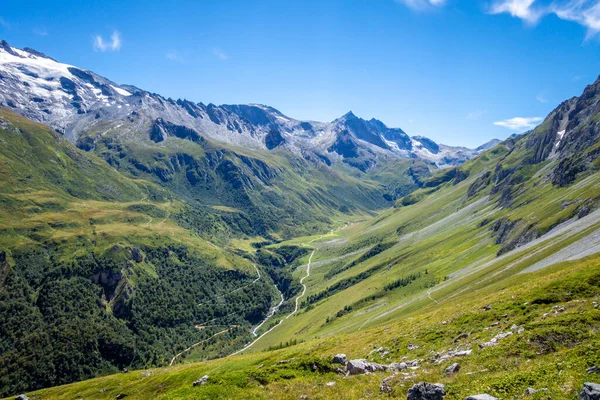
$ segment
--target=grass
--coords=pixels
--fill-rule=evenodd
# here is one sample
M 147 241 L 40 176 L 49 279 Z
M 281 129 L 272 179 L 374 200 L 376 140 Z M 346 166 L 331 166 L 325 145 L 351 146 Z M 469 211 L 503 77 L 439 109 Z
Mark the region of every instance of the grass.
M 405 358 L 423 360 L 419 369 L 396 375 L 389 381 L 393 397 L 405 397 L 409 387 L 420 380 L 445 383 L 449 398 L 463 398 L 471 394 L 486 392 L 501 398 L 518 397 L 529 387 L 549 389 L 532 398 L 572 399 L 578 392 L 583 382 L 593 378 L 585 374 L 585 369 L 600 362 L 596 350 L 600 340 L 600 310 L 593 307 L 592 301 L 599 301 L 600 285 L 600 257 L 592 257 L 585 260 L 560 264 L 528 275 L 526 280 L 512 277 L 485 288 L 466 293 L 454 302 L 432 306 L 399 320 L 391 321 L 379 327 L 360 332 L 313 340 L 280 350 L 254 353 L 200 363 L 192 363 L 166 368 L 120 374 L 40 391 L 28 394 L 31 398 L 55 399 L 88 398 L 108 399 L 122 393 L 133 399 L 153 398 L 162 399 L 191 398 L 269 398 L 296 399 L 302 394 L 314 399 L 359 398 L 378 395 L 380 381 L 391 373 L 376 373 L 370 375 L 344 378 L 337 375 L 329 361 L 334 354 L 344 352 L 351 358 L 369 358 L 375 361 L 387 363 Z M 473 349 L 471 355 L 439 363 L 431 362 L 434 353 L 441 353 L 456 347 Z M 525 332 L 502 339 L 496 347 L 480 349 L 477 345 L 504 331 L 510 330 L 511 325 L 523 327 Z M 451 362 L 460 362 L 461 369 L 458 374 L 446 376 L 443 371 Z M 385 357 L 368 355 L 373 348 L 385 347 L 389 352 Z M 210 377 L 206 385 L 193 387 L 191 383 L 206 374 Z M 553 306 L 565 307 L 567 311 L 555 313 Z M 466 338 L 454 341 L 461 333 L 469 333 Z M 492 304 L 491 311 L 485 311 L 482 306 Z M 418 345 L 418 349 L 410 350 L 408 344 Z M 324 386 L 328 382 L 336 382 L 334 386 Z

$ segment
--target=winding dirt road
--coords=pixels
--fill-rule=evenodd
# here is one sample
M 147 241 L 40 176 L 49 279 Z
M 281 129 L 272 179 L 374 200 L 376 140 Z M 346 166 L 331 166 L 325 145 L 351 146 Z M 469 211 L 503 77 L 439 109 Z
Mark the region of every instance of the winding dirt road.
M 275 325 L 265 332 L 243 348 L 227 356 L 230 357 L 236 355 L 245 351 L 250 348 L 262 338 L 271 332 L 283 322 L 292 316 L 298 311 L 299 307 L 299 302 L 301 298 L 306 294 L 307 286 L 303 283 L 310 275 L 310 270 L 313 256 L 318 249 L 317 247 L 310 244 L 327 236 L 331 236 L 332 234 L 344 228 L 341 228 L 336 231 L 332 230 L 329 234 L 325 234 L 308 242 L 308 244 L 302 243 L 303 246 L 314 248 L 308 260 L 306 271 L 306 275 L 300 279 L 300 283 L 303 287 L 302 293 L 296 297 L 295 302 L 295 307 L 293 311 L 282 319 Z

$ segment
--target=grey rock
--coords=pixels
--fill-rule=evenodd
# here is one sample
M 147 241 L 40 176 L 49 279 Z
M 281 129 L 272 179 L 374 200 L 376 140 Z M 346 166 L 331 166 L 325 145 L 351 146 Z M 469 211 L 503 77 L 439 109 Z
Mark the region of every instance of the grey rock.
M 332 360 L 332 363 L 337 364 L 345 364 L 347 360 L 347 358 L 345 354 L 338 354 L 334 356 Z
M 365 360 L 361 359 L 357 359 L 355 360 L 351 360 L 347 362 L 346 368 L 349 375 L 356 375 L 365 374 L 368 372 L 367 367 L 368 362 Z
M 488 394 L 480 394 L 476 395 L 473 395 L 466 398 L 466 400 L 498 400 L 497 398 L 492 396 Z
M 406 370 L 408 367 L 407 363 L 403 362 L 399 362 L 401 363 L 393 363 L 389 365 L 389 368 L 394 369 L 401 371 Z
M 408 390 L 407 400 L 442 400 L 445 395 L 445 390 L 444 385 L 440 384 L 434 384 L 425 382 L 421 382 L 416 384 Z
M 455 343 L 463 339 L 464 339 L 468 338 L 468 334 L 467 333 L 463 333 L 459 335 L 454 339 L 454 343 Z
M 194 382 L 193 381 L 193 386 L 203 385 L 208 382 L 209 377 L 208 375 L 204 375 L 198 380 Z
M 351 360 L 347 362 L 346 369 L 349 375 L 357 375 L 369 373 L 379 371 L 385 371 L 389 368 L 387 366 L 376 363 L 371 363 L 366 360 L 362 359 L 357 359 L 355 360 Z
M 587 382 L 585 382 L 580 392 L 580 396 L 579 399 L 582 400 L 600 400 L 600 385 L 595 383 Z
M 28 398 L 25 394 L 22 394 L 18 396 L 14 399 L 17 400 L 29 400 L 29 396 Z
M 453 364 L 446 368 L 445 371 L 446 374 L 453 374 L 459 372 L 460 368 L 460 365 L 457 363 L 453 363 Z
M 394 376 L 389 376 L 391 377 L 384 378 L 380 384 L 380 392 L 388 394 L 392 392 L 392 389 L 390 385 L 389 386 L 389 382 L 393 377 Z
M 592 367 L 587 368 L 586 372 L 587 374 L 600 373 L 600 367 L 596 366 L 592 366 Z
M 535 389 L 530 387 L 531 388 L 527 388 L 524 393 L 523 396 L 532 395 L 538 392 L 543 391 L 548 391 L 548 389 L 546 388 Z

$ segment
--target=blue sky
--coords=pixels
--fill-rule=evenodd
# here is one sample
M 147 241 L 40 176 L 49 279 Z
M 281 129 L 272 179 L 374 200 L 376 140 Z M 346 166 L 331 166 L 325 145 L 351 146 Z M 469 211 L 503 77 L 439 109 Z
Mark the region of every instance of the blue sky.
M 600 74 L 600 3 L 596 0 L 411 0 L 283 1 L 279 0 L 163 1 L 69 1 L 3 0 L 0 10 L 0 37 L 17 47 L 32 47 L 63 62 L 89 69 L 119 83 L 128 83 L 165 96 L 215 104 L 250 103 L 268 104 L 296 119 L 330 121 L 351 110 L 363 118 L 378 118 L 390 126 L 402 128 L 412 135 L 425 135 L 441 143 L 475 146 L 495 137 L 502 138 L 531 127 L 564 99 L 578 94 Z

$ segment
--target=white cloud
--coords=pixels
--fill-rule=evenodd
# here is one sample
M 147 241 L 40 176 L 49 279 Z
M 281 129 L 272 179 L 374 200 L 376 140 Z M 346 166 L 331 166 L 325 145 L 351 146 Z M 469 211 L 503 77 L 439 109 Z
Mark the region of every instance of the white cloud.
M 221 49 L 217 48 L 213 48 L 212 51 L 213 54 L 222 60 L 227 60 L 228 58 L 227 54 L 224 53 Z
M 548 102 L 548 100 L 545 94 L 541 93 L 536 96 L 536 100 L 541 103 L 545 103 L 544 104 Z
M 466 115 L 466 119 L 469 120 L 474 120 L 478 119 L 482 117 L 489 112 L 485 109 L 482 110 L 478 110 L 471 112 Z
M 513 130 L 517 131 L 521 131 L 528 130 L 533 128 L 544 119 L 540 117 L 516 117 L 500 121 L 494 122 L 493 125 L 504 127 Z
M 446 0 L 397 0 L 395 1 L 415 10 L 424 10 L 445 5 Z
M 568 21 L 574 22 L 587 28 L 587 38 L 600 35 L 600 3 L 596 0 L 495 0 L 489 11 L 492 14 L 508 13 L 514 17 L 520 18 L 528 23 L 533 24 L 546 15 L 553 14 L 559 18 Z
M 93 47 L 95 51 L 99 51 L 103 52 L 110 51 L 119 51 L 121 47 L 121 37 L 119 31 L 113 31 L 110 38 L 110 41 L 105 41 L 101 35 L 95 35 L 93 38 Z
M 167 59 L 183 64 L 185 63 L 185 59 L 175 51 L 170 51 L 165 54 Z
M 498 0 L 491 6 L 490 13 L 494 14 L 507 13 L 513 16 L 524 20 L 529 23 L 536 23 L 544 14 L 544 10 L 534 6 L 535 0 Z

